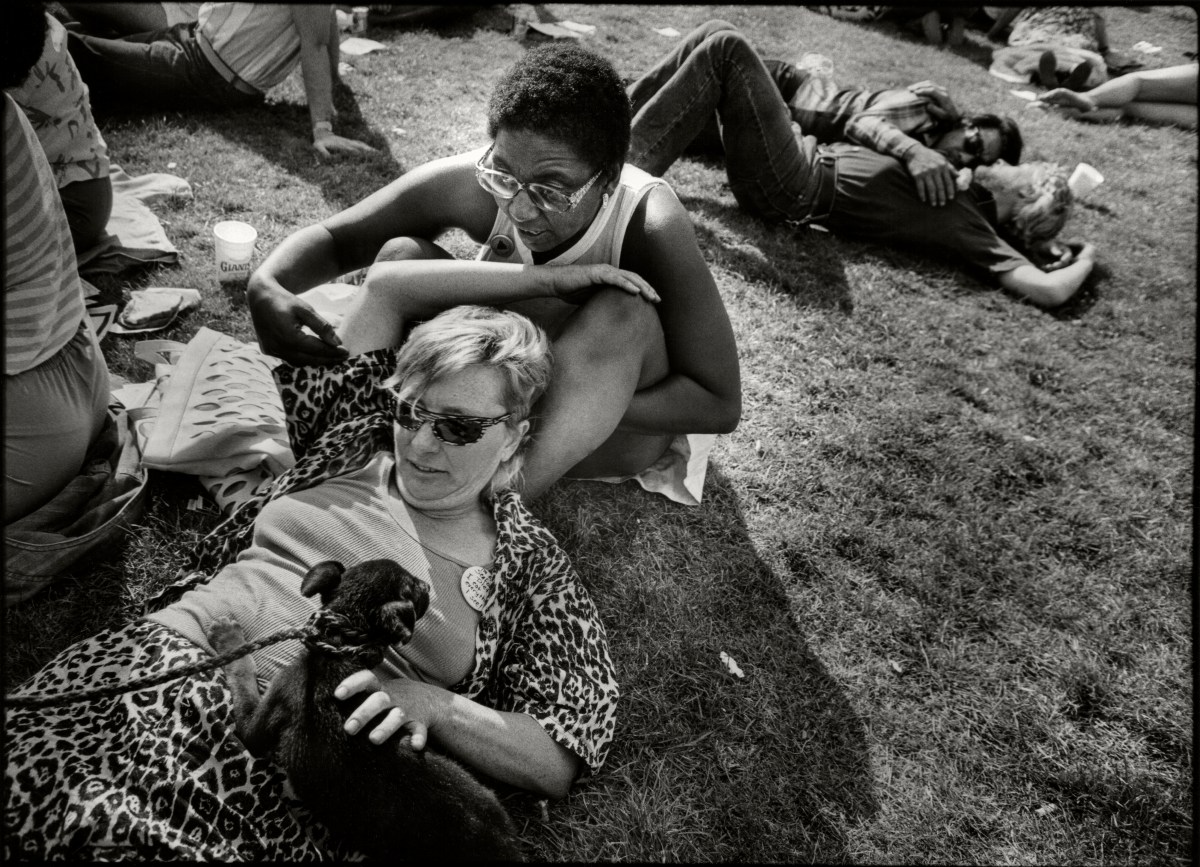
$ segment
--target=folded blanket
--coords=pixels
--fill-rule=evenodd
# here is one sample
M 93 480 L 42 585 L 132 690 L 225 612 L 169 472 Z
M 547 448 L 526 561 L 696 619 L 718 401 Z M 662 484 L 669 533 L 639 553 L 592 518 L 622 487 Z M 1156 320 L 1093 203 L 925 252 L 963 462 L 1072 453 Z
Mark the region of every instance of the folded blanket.
M 637 474 L 597 478 L 586 480 L 617 484 L 633 479 L 647 491 L 661 494 L 678 503 L 685 505 L 698 505 L 702 497 L 708 457 L 716 438 L 715 434 L 689 434 L 676 436 L 667 452 L 653 464 Z M 340 283 L 332 283 L 315 287 L 298 296 L 306 301 L 324 318 L 336 327 L 340 325 L 359 287 Z
M 192 192 L 187 180 L 168 174 L 151 173 L 131 178 L 120 166 L 112 165 L 109 170 L 113 189 L 113 206 L 105 234 L 97 244 L 77 256 L 80 274 L 120 273 L 130 267 L 145 264 L 173 264 L 178 261 L 178 250 L 168 239 L 159 220 L 146 204 L 170 196 L 191 197 Z

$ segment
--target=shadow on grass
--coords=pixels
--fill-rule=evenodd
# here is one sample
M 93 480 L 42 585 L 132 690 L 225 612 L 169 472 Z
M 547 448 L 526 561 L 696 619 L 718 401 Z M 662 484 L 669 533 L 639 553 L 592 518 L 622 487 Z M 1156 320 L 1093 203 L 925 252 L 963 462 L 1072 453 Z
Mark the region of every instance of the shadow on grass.
M 680 200 L 692 216 L 700 247 L 710 265 L 723 268 L 740 276 L 748 282 L 775 286 L 799 307 L 830 310 L 848 314 L 853 311 L 853 301 L 843 262 L 836 244 L 831 242 L 828 234 L 806 228 L 794 230 L 784 225 L 770 225 L 740 210 L 707 198 L 679 195 Z M 713 224 L 728 228 L 730 232 L 721 232 L 711 228 Z
M 344 83 L 334 88 L 334 103 L 337 110 L 337 134 L 364 142 L 377 150 L 377 154 L 357 155 L 336 155 L 329 159 L 322 159 L 311 146 L 311 123 L 307 104 L 269 102 L 259 108 L 221 113 L 211 112 L 196 116 L 212 129 L 230 141 L 257 152 L 290 173 L 320 189 L 324 199 L 340 210 L 356 203 L 392 181 L 406 169 L 391 154 L 388 139 L 364 118 L 354 92 Z
M 207 127 L 228 140 L 258 153 L 265 159 L 321 190 L 323 197 L 340 210 L 353 204 L 395 179 L 404 169 L 391 154 L 387 139 L 364 118 L 353 91 L 343 83 L 334 88 L 334 103 L 338 112 L 337 133 L 345 137 L 356 139 L 376 148 L 379 153 L 362 156 L 339 155 L 323 160 L 311 146 L 311 122 L 307 104 L 277 101 L 271 98 L 257 106 L 224 110 L 197 107 L 171 112 L 156 111 L 167 123 L 191 130 L 201 126 Z M 132 109 L 111 109 L 97 115 L 102 128 L 108 120 L 123 123 L 148 113 Z
M 527 798 L 513 798 L 509 804 L 539 860 L 798 861 L 832 863 L 848 861 L 846 826 L 871 818 L 877 809 L 863 722 L 811 646 L 791 606 L 782 581 L 758 556 L 741 512 L 733 483 L 710 466 L 703 505 L 692 510 L 639 490 L 632 482 L 619 486 L 585 482 L 562 482 L 534 506 L 570 554 L 605 623 L 622 693 L 616 736 L 605 767 L 543 820 Z M 740 665 L 745 678 L 732 675 L 720 657 L 724 651 Z

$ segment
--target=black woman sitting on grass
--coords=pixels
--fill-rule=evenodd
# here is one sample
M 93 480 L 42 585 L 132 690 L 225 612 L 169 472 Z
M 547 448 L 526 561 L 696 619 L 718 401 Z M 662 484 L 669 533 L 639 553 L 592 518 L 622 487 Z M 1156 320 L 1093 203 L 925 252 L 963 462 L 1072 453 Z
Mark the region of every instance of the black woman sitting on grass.
M 621 81 L 609 61 L 575 44 L 548 44 L 530 50 L 500 78 L 487 109 L 490 145 L 420 166 L 343 212 L 289 236 L 249 279 L 248 304 L 264 352 L 305 363 L 334 362 L 347 354 L 397 344 L 407 324 L 459 303 L 484 303 L 525 313 L 549 332 L 556 368 L 550 387 L 536 408 L 538 434 L 525 466 L 523 494 L 535 497 L 560 477 L 632 476 L 658 461 L 680 434 L 730 432 L 740 417 L 740 371 L 732 329 L 713 277 L 699 250 L 690 218 L 668 184 L 626 164 L 631 109 Z M 296 293 L 369 265 L 357 306 L 347 316 L 341 336 Z M 455 227 L 483 245 L 477 262 L 457 261 L 434 241 Z
M 379 558 L 394 560 L 429 587 L 429 606 L 406 645 L 389 648 L 381 665 L 354 673 L 338 687 L 339 697 L 353 702 L 345 731 L 376 743 L 407 733 L 418 751 L 429 743 L 494 779 L 550 797 L 562 797 L 585 768 L 598 769 L 614 733 L 617 689 L 603 625 L 564 553 L 511 489 L 529 440 L 529 411 L 550 375 L 549 343 L 543 332 L 520 314 L 479 307 L 454 308 L 413 329 L 404 346 L 307 369 L 283 365 L 276 371 L 297 463 L 266 492 L 242 506 L 203 543 L 194 572 L 171 590 L 190 589 L 165 609 L 67 648 L 22 686 L 20 693 L 56 693 L 133 679 L 208 658 L 212 623 L 229 617 L 240 624 L 249 642 L 304 623 L 318 605 L 299 592 L 310 567 L 332 558 L 348 566 Z M 235 737 L 232 701 L 223 668 L 132 692 L 48 709 L 10 708 L 6 714 L 6 859 L 91 861 L 97 859 L 252 861 L 343 859 L 350 855 L 286 795 L 282 772 L 270 760 L 253 757 Z M 301 646 L 294 639 L 253 653 L 259 675 L 267 680 L 294 659 Z
M 717 113 L 731 190 L 742 208 L 765 219 L 799 225 L 818 223 L 835 231 L 924 249 L 986 270 L 1002 287 L 1044 307 L 1058 306 L 1075 294 L 1093 268 L 1095 252 L 1091 244 L 1074 244 L 1068 249 L 1051 243 L 1070 214 L 1071 196 L 1064 170 L 1048 163 L 980 165 L 973 170 L 973 184 L 940 208 L 922 201 L 903 163 L 892 157 L 848 144 L 818 145 L 814 137 L 794 132 L 787 106 L 763 62 L 738 30 L 724 21 L 710 21 L 693 31 L 649 72 L 629 86 L 634 108 L 630 161 L 653 175 L 661 175 L 681 156 Z M 1043 270 L 1016 247 L 1044 248 L 1043 255 L 1059 257 Z

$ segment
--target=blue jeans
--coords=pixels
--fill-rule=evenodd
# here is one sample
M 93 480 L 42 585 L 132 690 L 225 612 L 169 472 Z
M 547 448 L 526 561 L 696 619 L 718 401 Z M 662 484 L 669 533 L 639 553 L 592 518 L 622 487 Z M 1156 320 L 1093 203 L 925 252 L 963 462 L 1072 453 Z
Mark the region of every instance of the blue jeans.
M 818 182 L 815 140 L 795 135 L 790 113 L 773 76 L 742 34 L 725 21 L 710 21 L 694 30 L 650 71 L 628 87 L 634 113 L 629 162 L 658 177 L 702 134 L 716 112 L 730 187 L 741 208 L 767 220 L 804 220 L 813 210 Z
M 89 90 L 93 106 L 101 109 L 150 110 L 202 106 L 212 108 L 230 108 L 259 104 L 262 98 L 241 92 L 225 80 L 204 55 L 194 34 L 195 24 L 180 24 L 170 28 L 113 39 L 100 38 L 68 31 L 68 50 Z

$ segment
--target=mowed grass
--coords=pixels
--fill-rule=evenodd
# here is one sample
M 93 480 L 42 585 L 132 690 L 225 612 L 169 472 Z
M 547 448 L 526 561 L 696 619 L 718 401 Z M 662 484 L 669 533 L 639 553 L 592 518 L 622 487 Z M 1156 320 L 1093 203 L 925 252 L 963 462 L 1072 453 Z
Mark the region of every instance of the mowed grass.
M 1029 110 L 986 70 L 991 47 L 977 30 L 960 50 L 938 50 L 885 24 L 857 26 L 795 7 L 537 6 L 543 17 L 597 25 L 588 41 L 629 76 L 643 72 L 674 43 L 651 28 L 688 29 L 713 16 L 736 23 L 765 55 L 793 59 L 810 50 L 831 56 L 839 83 L 885 87 L 931 78 L 947 85 L 963 109 L 1013 113 L 1023 125 L 1027 158 L 1095 164 L 1107 181 L 1076 210 L 1065 232 L 1097 243 L 1101 266 L 1078 300 L 1051 314 L 1017 301 L 955 266 L 901 250 L 768 226 L 738 211 L 719 165 L 684 159 L 666 175 L 691 213 L 737 333 L 745 392 L 742 424 L 714 447 L 703 505 L 684 509 L 630 484 L 562 483 L 533 505 L 570 552 L 605 621 L 623 690 L 618 736 L 605 768 L 548 809 L 524 795 L 507 797 L 534 859 L 911 863 L 1189 863 L 1192 859 L 1192 523 L 1196 268 L 1196 134 L 1131 125 L 1092 126 Z M 503 10 L 490 6 L 433 29 L 372 29 L 389 50 L 356 60 L 338 127 L 381 148 L 379 157 L 321 164 L 309 147 L 302 89 L 293 77 L 263 112 L 106 118 L 102 127 L 116 161 L 132 174 L 168 170 L 193 182 L 195 200 L 157 206 L 182 263 L 104 287 L 176 285 L 201 288 L 205 306 L 166 335 L 185 340 L 203 324 L 251 340 L 247 311 L 215 282 L 210 227 L 220 218 L 245 218 L 260 229 L 259 257 L 294 230 L 335 212 L 423 161 L 481 145 L 490 84 L 524 49 L 503 31 Z M 78 568 L 43 594 L 6 614 L 6 684 L 11 688 L 68 643 L 138 615 L 147 596 L 172 577 L 214 516 L 186 508 L 199 489 L 190 478 L 156 475 L 149 514 L 124 547 Z M 1162 46 L 1148 66 L 1174 65 L 1196 50 L 1196 13 L 1188 7 L 1105 8 L 1112 46 L 1128 53 L 1139 40 Z M 113 369 L 135 381 L 149 378 L 127 339 L 111 337 L 103 344 Z M 472 247 L 457 234 L 444 240 L 463 257 Z M 741 665 L 743 679 L 725 669 L 722 650 Z

